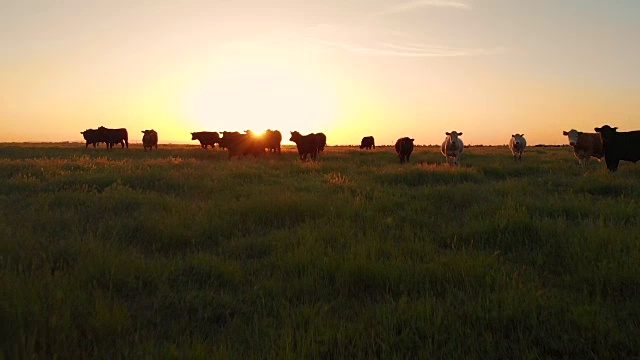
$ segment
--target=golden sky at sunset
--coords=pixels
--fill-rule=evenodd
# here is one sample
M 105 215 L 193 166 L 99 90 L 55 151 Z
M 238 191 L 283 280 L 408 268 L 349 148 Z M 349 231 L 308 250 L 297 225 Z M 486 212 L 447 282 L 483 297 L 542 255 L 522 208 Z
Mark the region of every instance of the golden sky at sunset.
M 162 0 L 58 1 L 7 1 L 3 1 L 0 22 L 0 141 L 83 141 L 79 131 L 100 126 L 127 128 L 134 141 L 143 129 L 156 129 L 162 142 L 190 142 L 190 131 L 256 130 L 279 129 L 287 140 L 289 131 L 326 132 L 329 145 L 358 143 L 364 135 L 374 135 L 378 144 L 392 144 L 398 137 L 412 136 L 418 144 L 440 144 L 446 131 L 458 130 L 467 144 L 506 144 L 512 133 L 524 133 L 530 144 L 567 142 L 561 132 L 572 128 L 587 131 L 608 122 L 624 131 L 640 129 L 640 47 L 636 46 L 640 28 L 640 1 L 562 0 L 339 0 L 305 1 L 300 0 L 166 1 Z

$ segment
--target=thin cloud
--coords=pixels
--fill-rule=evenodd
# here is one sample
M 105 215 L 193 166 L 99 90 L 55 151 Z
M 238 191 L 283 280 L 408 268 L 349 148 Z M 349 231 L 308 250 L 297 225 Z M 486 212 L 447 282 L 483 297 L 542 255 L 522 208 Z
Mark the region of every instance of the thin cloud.
M 304 39 L 310 44 L 316 45 L 321 45 L 332 48 L 346 51 L 351 53 L 370 56 L 401 57 L 452 57 L 471 56 L 495 54 L 503 51 L 503 49 L 471 49 L 446 47 L 435 45 L 419 45 L 415 44 L 407 45 L 391 43 L 380 43 L 375 45 L 371 45 L 333 41 L 310 37 Z
M 394 4 L 379 12 L 372 15 L 377 16 L 405 12 L 427 7 L 441 7 L 461 9 L 464 10 L 468 10 L 472 8 L 471 3 L 463 1 L 451 0 L 413 0 Z

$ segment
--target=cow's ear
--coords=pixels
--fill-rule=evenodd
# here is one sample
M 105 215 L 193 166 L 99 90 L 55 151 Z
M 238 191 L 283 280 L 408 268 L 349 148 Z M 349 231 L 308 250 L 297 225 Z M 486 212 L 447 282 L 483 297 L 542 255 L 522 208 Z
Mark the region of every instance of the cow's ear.
M 408 139 L 413 142 L 415 140 L 412 138 Z
M 447 135 L 451 135 L 451 133 L 449 132 L 444 133 Z
M 520 134 L 521 137 L 525 136 L 523 135 L 525 134 Z
M 141 133 L 144 133 L 146 131 L 141 131 Z
M 457 134 L 459 135 L 457 136 L 460 136 L 464 134 L 461 132 Z
M 611 129 L 616 130 L 618 129 L 618 127 L 614 127 Z
M 568 135 L 568 132 L 567 131 L 563 131 L 563 135 L 566 136 Z
M 596 127 L 593 129 L 597 132 L 600 132 L 601 128 Z
M 517 136 L 514 134 L 512 134 L 512 138 L 515 138 Z

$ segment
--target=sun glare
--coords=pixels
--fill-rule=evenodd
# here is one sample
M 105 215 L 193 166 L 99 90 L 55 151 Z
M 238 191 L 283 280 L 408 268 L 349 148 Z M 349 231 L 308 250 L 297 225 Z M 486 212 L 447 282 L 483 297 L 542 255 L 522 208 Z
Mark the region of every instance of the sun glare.
M 194 126 L 199 130 L 224 131 L 243 131 L 248 129 L 260 134 L 268 129 L 279 130 L 284 133 L 292 130 L 309 131 L 317 131 L 328 125 L 335 118 L 337 103 L 335 96 L 317 75 L 294 68 L 289 68 L 268 63 L 241 63 L 225 66 L 212 74 L 200 80 L 191 93 L 186 95 L 186 107 L 187 115 Z

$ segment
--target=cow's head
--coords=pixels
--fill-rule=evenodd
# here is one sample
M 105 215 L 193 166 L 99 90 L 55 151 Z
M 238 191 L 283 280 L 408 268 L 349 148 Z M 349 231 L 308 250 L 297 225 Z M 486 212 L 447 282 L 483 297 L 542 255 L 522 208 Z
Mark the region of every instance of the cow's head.
M 289 133 L 291 133 L 291 136 L 289 140 L 294 142 L 301 138 L 301 134 L 297 131 L 293 131 Z
M 523 139 L 524 134 L 512 134 L 512 137 L 514 140 L 515 145 L 519 145 L 523 143 L 524 141 L 524 137 Z
M 571 131 L 563 131 L 563 135 L 568 136 L 569 142 L 569 143 L 571 146 L 575 146 L 577 144 L 579 135 L 582 133 L 574 129 L 569 130 Z
M 451 138 L 452 140 L 456 140 L 458 137 L 459 136 L 463 135 L 463 133 L 459 133 L 455 131 L 451 131 L 453 132 L 446 132 L 445 134 Z
M 603 125 L 605 126 L 593 128 L 596 132 L 600 133 L 603 144 L 610 142 L 617 132 L 617 127 L 612 127 L 608 125 Z
M 192 139 L 190 140 L 197 140 L 196 133 L 192 132 L 191 135 L 192 135 Z

